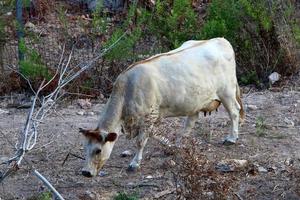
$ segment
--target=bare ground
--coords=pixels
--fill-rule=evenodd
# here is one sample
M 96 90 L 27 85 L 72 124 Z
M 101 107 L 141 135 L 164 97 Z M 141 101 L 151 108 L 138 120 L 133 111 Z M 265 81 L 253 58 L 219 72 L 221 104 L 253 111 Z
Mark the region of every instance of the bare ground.
M 83 156 L 82 136 L 78 132 L 79 127 L 92 128 L 96 126 L 98 116 L 103 105 L 98 102 L 94 102 L 92 108 L 84 112 L 94 112 L 95 115 L 88 114 L 83 116 L 76 113 L 82 109 L 77 107 L 75 102 L 70 102 L 66 105 L 60 105 L 41 127 L 39 141 L 35 149 L 28 153 L 18 172 L 14 175 L 6 179 L 0 186 L 0 199 L 26 199 L 47 190 L 43 185 L 32 173 L 31 169 L 35 168 L 45 176 L 66 199 L 111 199 L 119 192 L 135 193 L 142 199 L 174 199 L 176 193 L 164 194 L 160 191 L 172 190 L 175 186 L 170 170 L 165 163 L 171 158 L 165 152 L 163 147 L 156 140 L 150 140 L 146 147 L 142 167 L 136 174 L 127 174 L 126 169 L 132 157 L 120 158 L 120 153 L 125 150 L 134 150 L 134 141 L 126 140 L 125 136 L 121 136 L 114 149 L 110 159 L 103 169 L 105 175 L 91 179 L 81 176 L 80 171 L 84 161 L 71 155 L 66 162 L 62 165 L 68 153 L 79 155 Z M 294 84 L 294 86 L 287 87 L 279 92 L 266 91 L 254 92 L 244 89 L 243 101 L 247 112 L 246 120 L 240 131 L 240 137 L 238 144 L 228 147 L 221 145 L 220 142 L 230 129 L 229 118 L 223 108 L 207 117 L 200 116 L 192 136 L 201 142 L 209 159 L 215 162 L 225 159 L 247 159 L 251 166 L 265 168 L 267 172 L 251 173 L 251 167 L 232 174 L 237 178 L 236 184 L 232 189 L 234 195 L 228 199 L 300 199 L 300 87 Z M 14 144 L 26 118 L 27 110 L 5 108 L 6 102 L 2 100 L 1 109 L 8 110 L 9 114 L 0 113 L 0 159 L 10 156 L 14 153 Z M 171 138 L 182 128 L 183 118 L 165 119 L 159 128 L 163 129 L 165 136 Z M 0 166 L 1 171 L 4 166 Z

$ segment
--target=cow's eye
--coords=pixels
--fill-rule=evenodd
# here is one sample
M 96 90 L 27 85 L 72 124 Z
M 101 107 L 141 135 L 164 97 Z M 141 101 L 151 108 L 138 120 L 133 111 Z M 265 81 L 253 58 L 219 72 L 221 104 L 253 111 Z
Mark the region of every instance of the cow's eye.
M 95 153 L 96 155 L 101 153 L 101 149 L 97 149 L 94 151 L 94 155 Z

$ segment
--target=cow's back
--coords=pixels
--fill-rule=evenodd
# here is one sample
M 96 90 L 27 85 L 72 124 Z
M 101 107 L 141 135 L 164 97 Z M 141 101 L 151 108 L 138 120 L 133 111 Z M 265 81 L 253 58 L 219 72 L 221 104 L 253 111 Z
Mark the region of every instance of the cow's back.
M 219 99 L 219 93 L 226 87 L 235 87 L 236 83 L 234 52 L 229 42 L 222 38 L 217 38 L 212 40 L 202 41 L 189 41 L 185 43 L 179 48 L 166 53 L 160 54 L 138 63 L 134 65 L 123 74 L 127 79 L 127 84 L 126 88 L 124 106 L 127 114 L 132 114 L 136 115 L 144 112 L 148 112 L 152 109 L 159 109 L 160 114 L 164 116 L 172 116 L 189 115 L 199 111 L 204 107 L 208 105 L 212 100 Z

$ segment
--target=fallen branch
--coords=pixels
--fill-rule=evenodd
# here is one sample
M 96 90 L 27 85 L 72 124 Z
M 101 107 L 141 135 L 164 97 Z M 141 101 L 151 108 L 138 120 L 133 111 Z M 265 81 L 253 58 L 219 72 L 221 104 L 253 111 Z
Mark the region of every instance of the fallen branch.
M 13 172 L 19 169 L 19 165 L 20 165 L 25 155 L 25 153 L 33 149 L 36 144 L 38 136 L 38 128 L 41 123 L 43 123 L 44 119 L 51 114 L 50 112 L 53 108 L 58 100 L 60 100 L 65 94 L 62 89 L 68 84 L 76 78 L 83 72 L 90 68 L 98 59 L 106 54 L 118 44 L 121 40 L 128 32 L 124 32 L 114 43 L 107 48 L 103 50 L 86 64 L 82 66 L 82 63 L 71 69 L 69 68 L 70 62 L 72 58 L 73 52 L 73 48 L 65 60 L 63 58 L 65 55 L 65 45 L 63 48 L 59 63 L 54 76 L 47 82 L 44 80 L 40 85 L 37 91 L 35 92 L 28 78 L 22 74 L 13 69 L 17 67 L 11 67 L 11 69 L 15 71 L 23 77 L 28 83 L 31 89 L 35 95 L 29 112 L 27 118 L 23 131 L 21 131 L 18 141 L 15 146 L 16 150 L 15 155 L 3 163 L 7 164 L 9 169 L 2 173 L 0 179 L 0 183 L 9 175 Z M 53 80 L 58 80 L 57 87 L 49 94 L 45 96 L 40 99 L 39 96 L 40 92 L 48 86 Z M 37 101 L 41 105 L 37 109 Z
M 71 156 L 72 156 L 82 160 L 84 160 L 86 159 L 81 156 L 79 156 L 75 154 L 69 152 L 65 158 L 62 164 L 63 167 L 65 163 L 68 159 L 70 155 Z
M 34 175 L 38 177 L 48 188 L 48 189 L 52 191 L 55 197 L 56 198 L 60 200 L 64 200 L 64 199 L 58 192 L 45 177 L 40 174 L 37 170 L 34 170 Z

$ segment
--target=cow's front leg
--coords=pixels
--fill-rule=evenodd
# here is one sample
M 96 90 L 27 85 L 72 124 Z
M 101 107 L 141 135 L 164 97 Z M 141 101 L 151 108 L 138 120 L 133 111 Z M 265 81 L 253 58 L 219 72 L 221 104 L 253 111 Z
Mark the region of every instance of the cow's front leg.
M 137 142 L 137 150 L 135 155 L 128 168 L 129 171 L 133 171 L 137 170 L 140 166 L 141 160 L 142 160 L 143 152 L 145 146 L 147 142 L 149 137 L 148 136 L 145 132 L 141 129 L 138 134 L 136 142 Z

